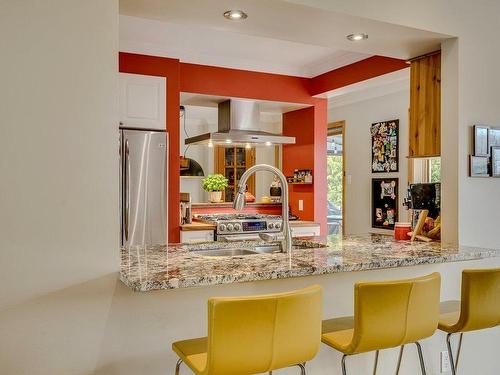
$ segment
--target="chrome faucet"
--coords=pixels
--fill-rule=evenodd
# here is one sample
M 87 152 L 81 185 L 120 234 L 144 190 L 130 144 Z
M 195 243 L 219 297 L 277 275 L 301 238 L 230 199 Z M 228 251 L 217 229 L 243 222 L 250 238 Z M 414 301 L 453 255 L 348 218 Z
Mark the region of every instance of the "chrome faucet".
M 265 164 L 259 164 L 251 167 L 246 170 L 241 177 L 239 182 L 237 191 L 233 205 L 234 209 L 241 210 L 245 207 L 245 193 L 247 180 L 252 174 L 258 171 L 266 171 L 274 173 L 280 179 L 282 190 L 282 217 L 281 232 L 277 233 L 259 233 L 260 238 L 266 241 L 282 241 L 282 251 L 291 254 L 292 240 L 291 231 L 289 223 L 288 200 L 289 202 L 288 189 L 286 178 L 280 170 L 272 166 Z

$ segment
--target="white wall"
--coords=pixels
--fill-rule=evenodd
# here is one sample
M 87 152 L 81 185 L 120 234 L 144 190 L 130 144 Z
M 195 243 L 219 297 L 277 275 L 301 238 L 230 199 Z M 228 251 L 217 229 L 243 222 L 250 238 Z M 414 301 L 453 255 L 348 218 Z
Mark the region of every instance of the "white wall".
M 402 205 L 406 191 L 408 176 L 408 123 L 409 89 L 360 101 L 356 101 L 346 105 L 336 106 L 335 99 L 330 100 L 328 118 L 329 122 L 345 120 L 345 126 L 344 155 L 346 162 L 345 166 L 346 170 L 345 215 L 344 225 L 347 234 L 359 234 L 371 232 L 378 233 L 388 233 L 387 230 L 371 228 L 371 184 L 372 178 L 399 178 L 399 221 L 407 221 L 407 212 Z M 371 137 L 370 128 L 372 123 L 395 119 L 399 119 L 399 173 L 371 173 Z
M 0 258 L 0 373 L 5 375 L 34 374 L 92 374 L 100 352 L 119 265 L 118 172 L 118 76 L 117 72 L 118 0 L 95 0 L 9 1 L 1 0 L 0 5 L 0 82 Z

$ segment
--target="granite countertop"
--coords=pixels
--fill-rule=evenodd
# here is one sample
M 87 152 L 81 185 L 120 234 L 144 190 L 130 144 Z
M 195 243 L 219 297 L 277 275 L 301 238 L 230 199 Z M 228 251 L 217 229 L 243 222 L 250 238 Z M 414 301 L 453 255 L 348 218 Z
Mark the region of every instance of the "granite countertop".
M 171 289 L 251 281 L 287 278 L 336 273 L 441 263 L 500 257 L 500 250 L 460 246 L 444 246 L 437 242 L 428 243 L 403 241 L 397 243 L 391 236 L 379 235 L 364 235 L 360 236 L 330 236 L 326 238 L 295 239 L 290 263 L 288 254 L 260 254 L 231 257 L 213 257 L 196 254 L 196 250 L 204 250 L 225 247 L 253 248 L 257 242 L 240 242 L 236 243 L 216 242 L 187 245 L 170 245 L 167 252 L 166 245 L 147 248 L 136 247 L 122 250 L 122 261 L 120 279 L 134 291 L 147 291 L 161 289 Z

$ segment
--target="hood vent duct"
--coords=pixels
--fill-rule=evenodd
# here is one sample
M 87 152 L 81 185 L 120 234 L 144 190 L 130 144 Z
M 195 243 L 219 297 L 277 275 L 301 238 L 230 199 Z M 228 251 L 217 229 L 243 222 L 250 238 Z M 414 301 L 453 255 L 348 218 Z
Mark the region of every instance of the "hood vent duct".
M 188 138 L 184 141 L 186 145 L 196 144 L 213 145 L 227 145 L 231 144 L 238 145 L 262 145 L 295 144 L 295 138 L 266 132 L 260 130 L 260 112 L 258 102 L 247 100 L 236 100 L 232 99 L 219 103 L 218 108 L 218 132 L 208 133 Z

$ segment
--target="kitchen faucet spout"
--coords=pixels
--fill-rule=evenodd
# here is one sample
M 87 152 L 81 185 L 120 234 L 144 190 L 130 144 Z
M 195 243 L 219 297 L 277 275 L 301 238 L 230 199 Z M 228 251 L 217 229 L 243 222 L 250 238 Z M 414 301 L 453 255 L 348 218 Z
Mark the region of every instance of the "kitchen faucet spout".
M 275 174 L 281 182 L 282 190 L 282 215 L 281 232 L 276 234 L 274 233 L 262 233 L 258 235 L 265 241 L 282 241 L 282 251 L 291 254 L 292 241 L 291 230 L 289 222 L 288 201 L 289 203 L 288 186 L 285 175 L 277 168 L 266 164 L 259 164 L 251 167 L 246 170 L 241 177 L 239 183 L 233 206 L 237 210 L 242 210 L 245 205 L 245 193 L 247 180 L 252 174 L 258 171 L 267 171 Z

